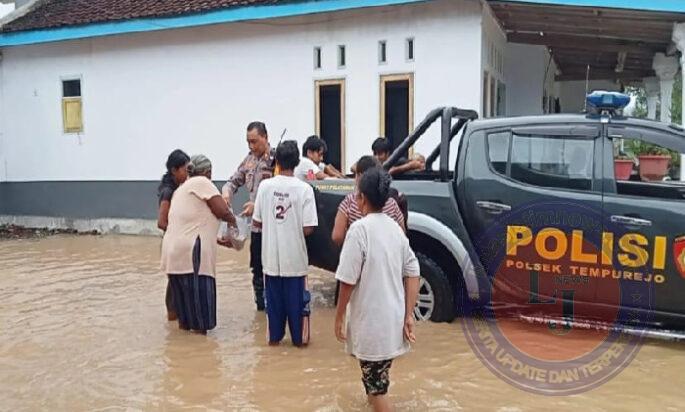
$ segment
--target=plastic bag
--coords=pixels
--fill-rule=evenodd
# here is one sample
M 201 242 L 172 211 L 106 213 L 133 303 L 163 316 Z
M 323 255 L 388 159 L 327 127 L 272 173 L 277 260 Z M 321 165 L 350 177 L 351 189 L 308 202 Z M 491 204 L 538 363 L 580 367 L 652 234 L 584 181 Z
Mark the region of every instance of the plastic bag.
M 236 216 L 236 226 L 230 226 L 225 222 L 221 222 L 218 235 L 221 239 L 230 241 L 231 247 L 238 251 L 242 250 L 246 241 L 250 234 L 249 225 L 250 223 L 248 218 Z

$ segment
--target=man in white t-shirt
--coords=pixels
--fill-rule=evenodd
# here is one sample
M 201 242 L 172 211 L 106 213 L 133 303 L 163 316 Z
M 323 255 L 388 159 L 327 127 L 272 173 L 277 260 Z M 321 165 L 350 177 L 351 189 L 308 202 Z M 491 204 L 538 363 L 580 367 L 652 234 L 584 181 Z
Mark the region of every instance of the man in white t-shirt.
M 302 158 L 294 171 L 294 176 L 303 181 L 324 180 L 327 176 L 322 167 L 325 151 L 325 142 L 319 137 L 314 135 L 307 138 L 302 148 Z
M 312 233 L 318 222 L 314 193 L 311 186 L 294 177 L 294 170 L 299 161 L 299 151 L 295 141 L 284 141 L 276 148 L 276 161 L 280 171 L 278 175 L 261 183 L 257 193 L 253 218 L 254 224 L 262 229 L 262 261 L 265 278 L 265 292 L 270 345 L 278 345 L 285 335 L 286 321 L 289 327 L 291 338 L 295 346 L 307 345 L 309 338 L 309 293 L 306 289 L 306 276 L 308 268 L 308 258 L 305 237 Z

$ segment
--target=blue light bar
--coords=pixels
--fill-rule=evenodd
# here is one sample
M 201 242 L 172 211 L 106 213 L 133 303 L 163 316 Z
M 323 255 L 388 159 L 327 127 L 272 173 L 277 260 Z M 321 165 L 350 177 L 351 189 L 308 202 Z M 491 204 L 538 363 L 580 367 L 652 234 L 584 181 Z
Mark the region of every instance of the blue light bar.
M 587 105 L 597 109 L 604 110 L 620 110 L 627 106 L 630 102 L 630 96 L 617 92 L 599 91 L 595 91 L 586 96 Z

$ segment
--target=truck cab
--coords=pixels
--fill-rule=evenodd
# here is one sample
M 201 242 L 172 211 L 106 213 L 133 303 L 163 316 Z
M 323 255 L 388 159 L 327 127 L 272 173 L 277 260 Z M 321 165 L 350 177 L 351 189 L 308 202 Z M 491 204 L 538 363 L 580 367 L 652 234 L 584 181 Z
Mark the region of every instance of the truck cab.
M 577 317 L 612 320 L 619 310 L 630 309 L 635 316 L 617 322 L 663 325 L 685 321 L 685 200 L 685 185 L 679 179 L 680 155 L 685 153 L 685 134 L 681 128 L 653 121 L 628 118 L 620 115 L 627 98 L 614 93 L 596 93 L 588 97 L 590 113 L 571 115 L 550 115 L 478 120 L 475 112 L 448 107 L 433 110 L 392 154 L 383 166 L 389 169 L 436 121 L 440 121 L 441 142 L 427 158 L 425 170 L 396 177 L 392 184 L 407 197 L 409 213 L 407 234 L 420 262 L 422 279 L 416 317 L 423 320 L 448 321 L 476 307 L 509 307 L 512 312 L 567 316 L 569 302 Z M 311 264 L 334 272 L 338 262 L 339 249 L 329 240 L 339 202 L 355 187 L 352 180 L 327 180 L 314 183 L 321 226 L 309 240 Z M 451 148 L 457 150 L 455 165 L 449 163 Z

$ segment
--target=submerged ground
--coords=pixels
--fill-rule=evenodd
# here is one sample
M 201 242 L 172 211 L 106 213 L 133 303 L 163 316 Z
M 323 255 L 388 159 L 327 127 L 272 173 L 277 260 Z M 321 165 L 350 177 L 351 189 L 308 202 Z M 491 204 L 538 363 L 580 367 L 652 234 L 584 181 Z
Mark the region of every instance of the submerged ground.
M 218 327 L 206 337 L 179 331 L 174 323 L 165 321 L 164 301 L 165 277 L 157 273 L 160 239 L 151 237 L 58 235 L 43 238 L 0 240 L 0 410 L 248 410 L 367 410 L 357 362 L 345 354 L 333 335 L 332 275 L 314 271 L 309 283 L 314 295 L 311 345 L 306 349 L 295 349 L 287 343 L 276 348 L 265 345 L 266 317 L 253 309 L 247 253 L 222 249 L 219 255 L 218 296 Z M 465 339 L 459 321 L 451 324 L 420 323 L 414 352 L 396 362 L 391 373 L 391 398 L 399 410 L 540 411 L 685 410 L 685 342 L 648 341 L 641 349 L 636 359 L 615 378 L 594 391 L 568 397 L 546 397 L 519 391 L 493 375 L 474 354 Z M 521 324 L 519 333 L 528 334 L 533 346 L 544 328 Z

